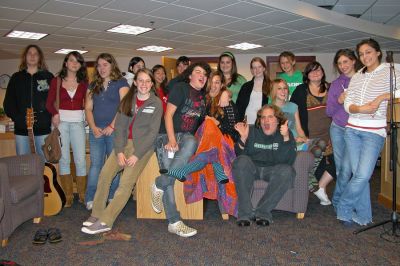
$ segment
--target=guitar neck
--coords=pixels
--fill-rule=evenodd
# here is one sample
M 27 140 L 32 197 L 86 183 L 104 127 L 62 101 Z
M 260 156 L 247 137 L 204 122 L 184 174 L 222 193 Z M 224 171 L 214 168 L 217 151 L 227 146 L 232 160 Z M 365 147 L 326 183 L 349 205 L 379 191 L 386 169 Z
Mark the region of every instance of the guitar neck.
M 33 108 L 27 108 L 27 112 L 26 119 L 28 133 L 30 148 L 32 153 L 36 153 L 36 149 L 35 146 L 33 129 L 34 119 L 34 113 Z
M 36 149 L 34 139 L 33 129 L 31 128 L 29 129 L 28 127 L 28 134 L 30 147 L 31 153 L 36 153 Z

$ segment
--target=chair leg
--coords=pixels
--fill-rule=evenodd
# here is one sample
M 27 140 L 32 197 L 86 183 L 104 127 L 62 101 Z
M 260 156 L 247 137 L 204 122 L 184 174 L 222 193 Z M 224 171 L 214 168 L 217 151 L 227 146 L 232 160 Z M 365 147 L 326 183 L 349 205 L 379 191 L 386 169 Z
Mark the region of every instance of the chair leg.
M 225 220 L 229 220 L 229 215 L 227 214 L 221 214 L 221 215 L 224 221 Z
M 297 213 L 296 216 L 297 219 L 304 219 L 305 213 Z
M 1 246 L 4 247 L 6 247 L 8 244 L 8 237 L 7 239 L 3 239 L 2 242 Z
M 42 218 L 40 217 L 35 217 L 37 218 L 33 218 L 33 223 L 37 224 L 40 223 Z

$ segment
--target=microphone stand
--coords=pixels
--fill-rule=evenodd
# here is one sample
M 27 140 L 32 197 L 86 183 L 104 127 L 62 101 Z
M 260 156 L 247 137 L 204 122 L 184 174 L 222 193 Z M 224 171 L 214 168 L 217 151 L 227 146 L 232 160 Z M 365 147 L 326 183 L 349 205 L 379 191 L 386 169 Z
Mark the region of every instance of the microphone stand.
M 389 168 L 392 173 L 392 212 L 389 219 L 369 226 L 358 230 L 352 233 L 357 234 L 368 230 L 377 227 L 390 223 L 392 224 L 391 230 L 387 230 L 382 234 L 390 235 L 394 237 L 398 237 L 400 236 L 397 232 L 399 228 L 399 222 L 398 215 L 396 211 L 396 203 L 397 197 L 396 193 L 397 181 L 397 127 L 396 122 L 394 122 L 394 89 L 394 71 L 395 73 L 393 58 L 393 51 L 387 51 L 387 62 L 390 63 L 390 98 L 389 102 L 390 106 L 390 146 L 389 155 L 390 153 L 389 162 Z

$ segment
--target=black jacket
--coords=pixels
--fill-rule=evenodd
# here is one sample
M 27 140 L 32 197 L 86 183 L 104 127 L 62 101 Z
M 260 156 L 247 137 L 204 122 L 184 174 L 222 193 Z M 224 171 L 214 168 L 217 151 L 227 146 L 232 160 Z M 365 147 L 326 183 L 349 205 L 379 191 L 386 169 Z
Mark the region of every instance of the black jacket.
M 236 100 L 236 105 L 238 112 L 238 119 L 239 121 L 243 121 L 245 115 L 246 109 L 249 103 L 252 90 L 253 90 L 254 84 L 254 77 L 253 79 L 243 84 L 238 95 L 237 102 Z M 263 94 L 262 102 L 262 106 L 266 104 L 268 104 L 268 97 Z
M 250 125 L 248 137 L 245 144 L 244 149 L 240 148 L 238 143 L 235 144 L 235 151 L 237 155 L 246 155 L 250 157 L 256 166 L 260 167 L 264 167 L 273 166 L 279 164 L 287 164 L 291 165 L 295 162 L 296 154 L 296 144 L 293 136 L 290 131 L 290 139 L 285 142 L 280 132 L 279 127 L 273 135 L 267 135 L 263 132 L 262 128 Z
M 290 101 L 296 104 L 297 104 L 299 113 L 300 123 L 302 128 L 304 132 L 307 137 L 309 136 L 308 121 L 307 103 L 307 99 L 308 85 L 304 83 L 298 86 L 297 86 L 292 95 L 290 99 Z
M 14 122 L 15 135 L 28 135 L 26 123 L 26 109 L 32 107 L 33 107 L 35 118 L 33 129 L 35 135 L 42 135 L 49 134 L 51 130 L 51 115 L 46 108 L 46 102 L 51 80 L 52 80 L 53 76 L 49 71 L 39 71 L 32 75 L 25 70 L 23 70 L 13 74 L 9 82 L 3 104 L 5 112 Z

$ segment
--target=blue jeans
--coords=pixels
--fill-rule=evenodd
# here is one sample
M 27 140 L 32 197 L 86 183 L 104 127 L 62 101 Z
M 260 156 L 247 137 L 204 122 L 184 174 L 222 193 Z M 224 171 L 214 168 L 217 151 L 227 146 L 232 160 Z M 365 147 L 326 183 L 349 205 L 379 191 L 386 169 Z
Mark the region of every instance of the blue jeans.
M 370 188 L 369 181 L 373 172 L 375 165 L 384 144 L 385 138 L 375 133 L 361 131 L 350 128 L 345 128 L 345 134 L 346 150 L 349 156 L 351 166 L 353 175 L 343 191 L 337 206 L 337 219 L 344 221 L 353 221 L 361 225 L 365 225 L 372 222 L 372 215 L 370 195 Z
M 91 162 L 88 175 L 87 188 L 85 198 L 86 202 L 93 201 L 94 197 L 97 187 L 98 180 L 100 172 L 104 164 L 106 157 L 109 156 L 113 149 L 113 145 L 114 133 L 110 136 L 103 136 L 96 138 L 93 134 L 92 129 L 89 132 L 90 158 Z M 119 174 L 113 180 L 110 188 L 109 199 L 112 199 L 117 188 L 119 184 Z
M 157 137 L 156 142 L 156 151 L 159 165 L 160 169 L 178 168 L 186 164 L 189 160 L 192 155 L 196 152 L 198 144 L 197 140 L 194 136 L 189 133 L 176 133 L 175 136 L 179 149 L 175 154 L 173 159 L 168 158 L 168 152 L 163 148 L 168 142 L 168 136 L 165 134 L 161 134 Z M 164 174 L 158 177 L 157 176 L 155 183 L 158 188 L 164 191 L 163 198 L 163 203 L 167 219 L 170 224 L 174 223 L 181 220 L 180 215 L 177 209 L 175 200 L 174 189 L 175 178 Z
M 31 150 L 29 142 L 29 138 L 28 136 L 20 135 L 15 135 L 16 150 L 16 154 L 19 155 L 30 154 Z M 42 145 L 44 145 L 44 139 L 48 136 L 46 135 L 41 135 L 39 136 L 34 136 L 34 142 L 37 155 L 38 153 L 42 158 L 45 162 L 45 158 L 42 149 Z
M 333 194 L 332 201 L 334 208 L 336 208 L 339 202 L 339 200 L 345 188 L 351 177 L 351 166 L 346 149 L 345 141 L 344 137 L 345 133 L 345 127 L 338 126 L 333 121 L 330 128 L 330 137 L 332 142 L 334 155 L 334 159 L 336 168 L 336 176 L 337 176 L 335 189 Z
M 70 174 L 70 145 L 72 148 L 74 161 L 76 169 L 76 176 L 86 176 L 86 146 L 85 148 L 86 142 L 85 127 L 84 122 L 66 122 L 62 121 L 58 128 L 61 134 L 61 144 L 62 142 L 61 150 L 62 154 L 61 158 L 59 162 L 59 175 L 66 175 Z

